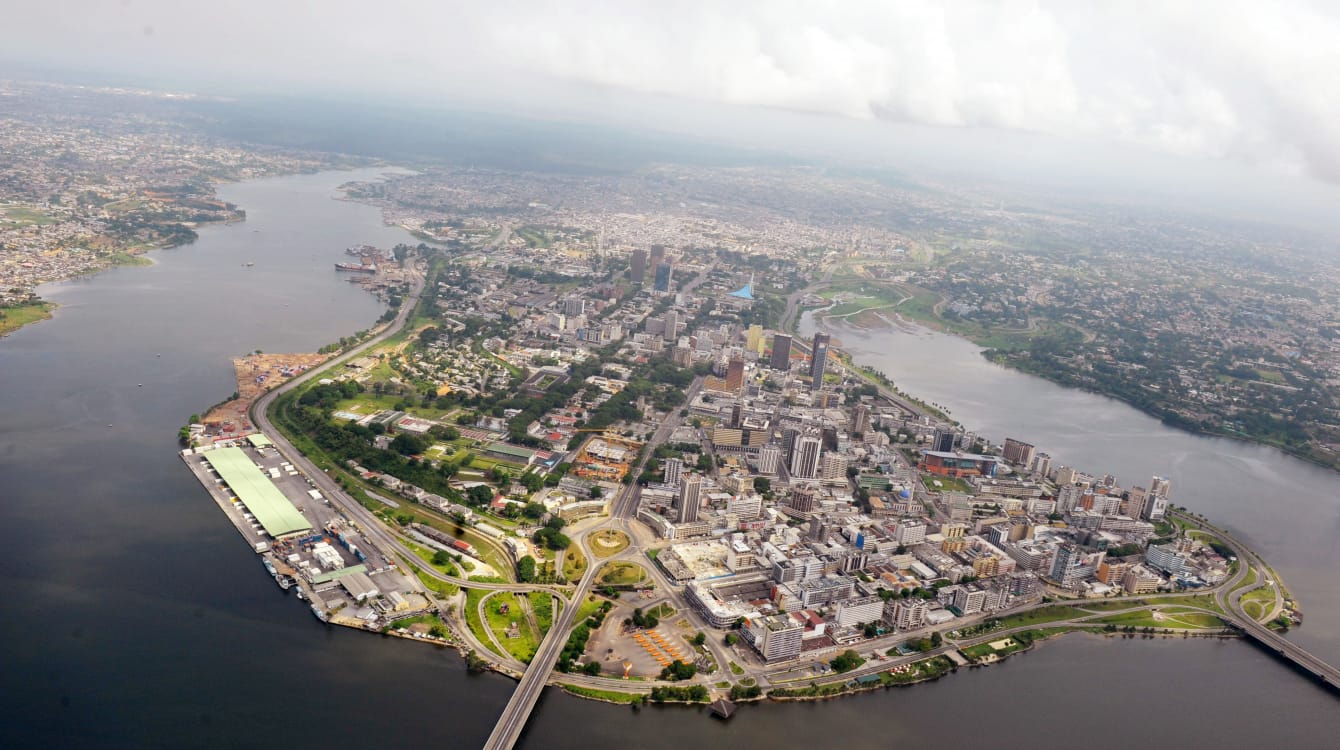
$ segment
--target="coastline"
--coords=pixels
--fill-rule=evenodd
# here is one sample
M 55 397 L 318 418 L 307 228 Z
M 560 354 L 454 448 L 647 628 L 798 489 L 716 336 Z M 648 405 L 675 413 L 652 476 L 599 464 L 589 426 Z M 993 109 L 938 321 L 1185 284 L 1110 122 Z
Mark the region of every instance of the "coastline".
M 897 328 L 905 330 L 919 328 L 964 339 L 979 347 L 981 356 L 994 364 L 1068 388 L 1109 398 L 1155 419 L 1164 425 L 1191 435 L 1228 439 L 1275 449 L 1289 456 L 1321 468 L 1340 473 L 1340 463 L 1321 460 L 1308 452 L 1234 431 L 1209 429 L 1188 421 L 1169 418 L 1168 411 L 1134 403 L 1113 392 L 1081 384 L 1072 383 L 1055 376 L 1055 371 L 1045 368 L 1034 369 L 1019 366 L 1013 359 L 991 355 L 996 349 L 991 346 L 991 341 L 949 324 L 937 315 L 937 302 L 927 315 L 909 315 L 888 304 L 871 305 L 860 310 L 839 315 L 819 315 L 826 307 L 810 309 L 816 324 L 828 330 L 836 330 L 833 321 L 841 321 L 838 325 L 862 331 Z M 1029 329 L 998 330 L 995 335 L 1020 335 L 1028 333 Z M 868 367 L 854 363 L 853 368 L 871 374 Z M 1086 334 L 1079 329 L 1064 323 L 1055 325 Z

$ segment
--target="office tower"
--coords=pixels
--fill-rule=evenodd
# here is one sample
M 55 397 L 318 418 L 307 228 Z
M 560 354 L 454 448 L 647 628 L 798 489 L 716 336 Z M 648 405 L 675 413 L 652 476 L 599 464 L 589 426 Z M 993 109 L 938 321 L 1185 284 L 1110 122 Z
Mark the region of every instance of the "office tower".
M 564 314 L 571 317 L 585 315 L 585 310 L 586 300 L 580 297 L 569 297 L 564 300 Z
M 1002 457 L 1011 464 L 1025 469 L 1031 464 L 1035 451 L 1035 446 L 1012 438 L 1007 438 L 1003 446 Z
M 678 485 L 682 475 L 683 469 L 683 461 L 678 458 L 666 458 L 663 463 L 664 477 L 663 482 L 668 485 Z
M 849 461 L 845 455 L 831 451 L 823 454 L 821 461 L 821 469 L 820 476 L 822 481 L 826 483 L 847 483 L 846 472 Z
M 953 452 L 956 436 L 953 430 L 946 428 L 939 428 L 937 427 L 933 435 L 931 450 L 938 452 Z
M 672 278 L 672 266 L 668 263 L 662 262 L 655 267 L 655 273 L 654 290 L 658 292 L 669 292 L 671 288 Z
M 825 333 L 816 333 L 813 338 L 811 349 L 811 364 L 810 373 L 812 380 L 811 389 L 817 391 L 823 387 L 823 379 L 826 368 L 830 339 L 830 335 Z
M 781 451 L 780 447 L 773 445 L 769 445 L 760 449 L 758 461 L 759 473 L 767 475 L 775 475 L 778 471 L 781 455 Z
M 783 334 L 778 334 L 774 336 L 772 345 L 773 347 L 769 363 L 771 368 L 777 370 L 789 370 L 790 366 L 790 357 L 792 340 L 791 336 Z
M 1145 512 L 1148 500 L 1148 494 L 1145 488 L 1136 486 L 1132 488 L 1129 492 L 1124 504 L 1124 514 L 1132 518 L 1137 519 L 1144 517 Z
M 859 404 L 852 410 L 850 430 L 853 434 L 863 434 L 867 432 L 869 428 L 870 410 L 869 406 L 863 404 Z
M 1039 476 L 1045 477 L 1050 473 L 1051 467 L 1051 456 L 1046 453 L 1038 453 L 1035 457 L 1031 468 L 1031 472 Z
M 821 451 L 821 439 L 816 435 L 804 435 L 797 439 L 794 446 L 790 469 L 791 475 L 798 478 L 817 478 Z
M 663 339 L 668 342 L 678 341 L 678 334 L 679 316 L 677 311 L 670 310 L 665 313 L 664 320 L 664 324 Z
M 813 513 L 817 504 L 818 492 L 811 487 L 802 486 L 795 489 L 793 492 L 789 503 L 792 508 L 799 512 L 808 514 Z
M 634 283 L 641 283 L 644 281 L 647 264 L 647 253 L 645 249 L 641 248 L 636 248 L 632 253 L 630 257 L 630 280 Z
M 1161 520 L 1165 516 L 1169 501 L 1169 497 L 1171 485 L 1170 480 L 1156 476 L 1152 477 L 1145 508 L 1145 519 L 1151 521 Z
M 652 245 L 649 260 L 649 267 L 654 269 L 665 261 L 665 247 L 662 245 Z
M 746 349 L 759 355 L 763 354 L 763 330 L 761 325 L 753 324 L 746 330 Z
M 693 474 L 683 477 L 679 494 L 678 523 L 688 523 L 697 521 L 700 501 L 702 479 L 700 475 Z
M 728 362 L 725 384 L 728 391 L 735 392 L 739 392 L 743 385 L 744 379 L 744 361 L 740 356 L 734 355 Z

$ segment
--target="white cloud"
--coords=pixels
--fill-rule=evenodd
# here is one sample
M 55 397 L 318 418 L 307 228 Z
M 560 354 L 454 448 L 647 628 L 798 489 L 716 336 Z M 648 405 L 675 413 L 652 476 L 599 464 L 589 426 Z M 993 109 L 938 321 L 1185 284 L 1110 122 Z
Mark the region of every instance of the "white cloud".
M 708 101 L 932 125 L 1005 128 L 1133 144 L 1182 155 L 1231 159 L 1340 182 L 1340 13 L 1340 5 L 1302 0 L 1212 0 L 1110 3 L 1075 0 L 1014 0 L 943 3 L 936 0 L 856 0 L 832 4 L 786 0 L 542 3 L 501 0 L 460 4 L 338 1 L 292 5 L 239 1 L 214 10 L 166 0 L 129 0 L 123 4 L 59 2 L 11 14 L 0 40 L 11 54 L 79 58 L 95 64 L 166 66 L 259 79 L 485 90 L 500 98 L 525 95 L 501 84 L 570 82 Z

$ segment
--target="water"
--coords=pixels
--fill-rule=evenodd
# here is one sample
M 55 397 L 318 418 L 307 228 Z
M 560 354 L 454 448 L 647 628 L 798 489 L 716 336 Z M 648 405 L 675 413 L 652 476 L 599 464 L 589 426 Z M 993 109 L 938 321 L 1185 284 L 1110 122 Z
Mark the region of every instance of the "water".
M 482 745 L 515 683 L 494 675 L 468 676 L 455 652 L 320 625 L 303 606 L 277 588 L 222 514 L 176 456 L 175 431 L 188 417 L 233 391 L 230 359 L 251 350 L 309 351 L 372 323 L 384 308 L 331 270 L 347 245 L 409 242 L 408 234 L 382 225 L 376 209 L 329 199 L 336 185 L 371 171 L 291 177 L 226 186 L 220 194 L 248 210 L 248 222 L 203 228 L 195 245 L 158 253 L 154 267 L 120 269 L 41 290 L 61 306 L 54 318 L 0 341 L 0 528 L 6 531 L 0 582 L 6 592 L 0 622 L 0 748 L 219 748 L 269 746 L 312 748 L 403 741 L 467 748 Z M 1281 742 L 1294 747 L 1320 747 L 1340 729 L 1333 700 L 1247 644 L 1070 638 L 988 670 L 960 673 L 933 685 L 828 703 L 749 706 L 728 724 L 707 720 L 696 708 L 633 711 L 546 692 L 522 744 L 526 747 L 600 747 L 605 740 L 659 748 L 725 741 L 748 745 L 801 746 L 840 737 L 861 747 L 907 740 L 989 736 L 1005 744 L 1070 745 L 1075 733 L 1102 723 L 1099 747 L 1154 737 L 1189 745 Z M 1114 707 L 1142 717 L 1137 729 L 1108 721 Z M 1216 726 L 1182 718 L 1213 707 Z M 1256 533 L 1288 535 L 1293 527 L 1265 525 Z M 1309 635 L 1317 598 L 1300 591 L 1309 609 Z M 1196 478 L 1174 474 L 1188 493 Z M 1303 578 L 1284 571 L 1301 590 Z
M 1300 461 L 1273 449 L 1230 439 L 1196 436 L 1174 429 L 1114 399 L 1067 388 L 991 363 L 971 341 L 911 326 L 866 330 L 841 325 L 832 331 L 857 361 L 880 369 L 907 392 L 944 407 L 967 428 L 998 441 L 1011 436 L 1034 444 L 1053 456 L 1053 465 L 1068 465 L 1090 473 L 1115 475 L 1125 486 L 1146 485 L 1153 474 L 1172 479 L 1172 502 L 1203 514 L 1232 531 L 1264 556 L 1282 577 L 1304 612 L 1305 625 L 1289 636 L 1331 664 L 1340 663 L 1340 592 L 1334 578 L 1334 541 L 1340 531 L 1340 475 Z M 802 318 L 801 330 L 812 334 L 815 325 L 810 314 Z

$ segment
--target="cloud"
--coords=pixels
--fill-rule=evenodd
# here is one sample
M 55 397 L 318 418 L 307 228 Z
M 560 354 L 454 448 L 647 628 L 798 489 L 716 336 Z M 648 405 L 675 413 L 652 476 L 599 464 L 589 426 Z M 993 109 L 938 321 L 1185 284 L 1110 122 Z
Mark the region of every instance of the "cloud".
M 1304 0 L 1222 0 L 1106 2 L 1013 0 L 944 3 L 936 0 L 855 0 L 832 4 L 786 0 L 540 3 L 499 0 L 457 4 L 403 2 L 233 3 L 219 10 L 163 0 L 138 0 L 121 4 L 54 2 L 12 15 L 0 40 L 13 54 L 66 55 L 100 65 L 169 66 L 247 79 L 488 92 L 496 98 L 524 98 L 527 88 L 572 83 L 713 102 L 938 126 L 1004 128 L 1135 145 L 1180 155 L 1234 160 L 1340 182 L 1340 44 L 1340 6 Z

